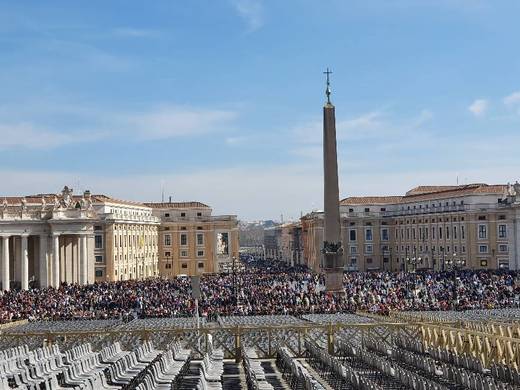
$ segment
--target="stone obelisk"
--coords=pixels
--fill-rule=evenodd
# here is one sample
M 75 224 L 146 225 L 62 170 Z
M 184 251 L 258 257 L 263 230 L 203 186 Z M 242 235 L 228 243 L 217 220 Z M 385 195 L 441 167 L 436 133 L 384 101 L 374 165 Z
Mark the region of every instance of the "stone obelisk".
M 327 77 L 326 95 L 327 99 L 323 109 L 323 144 L 324 166 L 324 240 L 322 252 L 323 256 L 322 261 L 322 268 L 325 274 L 327 291 L 334 293 L 339 293 L 343 292 L 343 250 L 341 242 L 340 225 L 339 194 L 338 175 L 337 152 L 336 137 L 335 108 L 330 99 L 331 92 L 330 85 L 330 75 L 332 72 L 327 69 L 325 73 Z

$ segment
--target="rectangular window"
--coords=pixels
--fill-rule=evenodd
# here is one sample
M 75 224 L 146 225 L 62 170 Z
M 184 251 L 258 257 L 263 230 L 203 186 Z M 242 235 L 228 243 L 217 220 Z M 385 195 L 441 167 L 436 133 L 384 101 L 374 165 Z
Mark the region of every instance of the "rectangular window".
M 439 227 L 439 239 L 442 239 L 442 227 Z
M 372 233 L 372 228 L 371 230 L 370 228 L 365 230 L 365 241 L 372 241 L 373 238 Z
M 204 263 L 202 262 L 198 262 L 198 267 L 199 269 L 203 269 L 204 267 Z
M 389 232 L 388 228 L 385 228 L 381 230 L 381 240 L 384 241 L 388 241 L 389 239 Z
M 465 227 L 463 226 L 461 226 L 461 238 L 464 239 L 465 239 Z
M 182 246 L 186 246 L 188 243 L 188 239 L 187 234 L 181 234 L 180 237 L 180 245 Z
M 366 245 L 365 246 L 365 253 L 373 253 L 373 246 L 370 244 Z
M 456 239 L 457 239 L 457 226 L 453 226 L 453 238 Z
M 94 226 L 94 230 L 97 231 L 98 231 L 102 230 L 102 226 Z
M 499 226 L 498 233 L 498 237 L 504 239 L 502 238 L 507 238 L 507 226 L 504 224 L 500 224 Z
M 430 228 L 432 229 L 432 239 L 435 239 L 435 228 L 434 227 Z
M 96 269 L 95 272 L 95 277 L 103 277 L 103 270 L 101 269 Z
M 357 259 L 355 258 L 351 258 L 350 261 L 351 265 L 354 266 L 357 264 Z
M 181 250 L 180 252 L 180 256 L 183 257 L 188 257 L 188 251 L 186 250 Z
M 98 263 L 102 263 L 103 261 L 103 256 L 99 255 L 96 255 L 95 258 L 95 262 Z
M 171 238 L 171 234 L 165 234 L 164 237 L 163 242 L 165 247 L 166 246 L 170 246 L 172 245 Z
M 202 246 L 200 245 L 204 245 L 204 235 L 201 233 L 197 233 L 197 245 Z
M 204 251 L 202 250 L 198 250 L 197 253 L 197 257 L 204 257 Z
M 504 244 L 500 244 L 498 250 L 499 248 L 499 252 L 505 253 L 503 252 L 508 252 L 508 245 Z
M 349 233 L 349 237 L 350 241 L 356 241 L 357 237 L 356 236 L 356 230 L 354 229 L 350 229 Z
M 414 228 L 412 228 L 412 237 L 414 241 L 416 238 L 416 229 Z
M 461 249 L 462 253 L 465 253 L 466 251 L 466 250 L 465 246 L 462 246 Z
M 202 215 L 202 213 L 201 212 L 197 212 L 197 217 L 201 217 Z
M 171 269 L 172 268 L 172 264 L 171 263 L 167 263 L 165 266 L 166 269 Z
M 350 246 L 350 253 L 352 254 L 356 254 L 357 252 L 357 247 L 355 246 Z
M 166 217 L 170 217 L 170 214 L 169 213 L 165 213 L 164 216 Z
M 450 237 L 450 233 L 449 226 L 446 226 L 446 239 L 449 239 Z
M 182 263 L 181 266 L 182 269 L 187 269 L 188 265 L 187 267 L 187 263 Z
M 181 217 L 186 217 L 186 213 L 185 212 L 181 212 Z
M 171 257 L 171 252 L 169 251 L 165 252 L 164 253 L 164 257 Z
M 103 236 L 99 235 L 95 235 L 95 249 L 102 249 L 103 247 Z
M 486 245 L 480 245 L 479 248 L 479 253 L 488 253 L 488 246 Z
M 487 226 L 482 224 L 480 225 L 478 225 L 478 238 L 481 239 L 487 239 Z

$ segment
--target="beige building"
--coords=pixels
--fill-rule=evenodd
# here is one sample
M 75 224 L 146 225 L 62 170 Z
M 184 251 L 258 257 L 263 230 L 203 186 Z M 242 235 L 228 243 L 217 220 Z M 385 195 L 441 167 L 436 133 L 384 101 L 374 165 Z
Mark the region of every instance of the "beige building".
M 199 202 L 168 202 L 166 203 L 147 203 L 146 205 L 153 209 L 153 214 L 161 220 L 159 247 L 159 275 L 167 277 L 172 277 L 180 274 L 193 275 L 222 272 L 232 264 L 233 258 L 238 259 L 239 253 L 239 235 L 237 218 L 233 215 L 213 216 L 211 207 Z
M 232 262 L 233 257 L 238 258 L 238 229 L 236 216 L 212 216 L 210 207 L 197 202 L 148 204 L 115 199 L 105 195 L 95 195 L 87 191 L 79 195 L 74 195 L 72 189 L 65 187 L 59 194 L 42 194 L 18 197 L 4 197 L 0 206 L 0 289 L 6 290 L 16 286 L 26 290 L 29 286 L 56 287 L 63 283 L 89 284 L 94 282 L 139 279 L 156 276 L 193 275 L 208 272 L 218 272 Z
M 412 189 L 403 196 L 371 197 L 352 197 L 341 200 L 341 227 L 345 270 L 378 270 L 409 271 L 413 269 L 443 270 L 448 260 L 464 262 L 467 269 L 520 269 L 520 261 L 518 251 L 520 243 L 520 186 L 477 184 L 457 186 L 423 186 Z M 305 261 L 311 268 L 318 270 L 320 265 L 323 230 L 323 215 L 319 211 L 304 216 L 302 220 Z

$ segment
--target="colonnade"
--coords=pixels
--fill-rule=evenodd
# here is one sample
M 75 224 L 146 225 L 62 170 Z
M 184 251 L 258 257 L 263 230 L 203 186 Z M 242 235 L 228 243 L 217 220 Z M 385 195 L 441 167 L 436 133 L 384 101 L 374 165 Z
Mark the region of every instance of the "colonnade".
M 93 253 L 89 253 L 88 239 L 90 236 L 83 234 L 66 235 L 57 233 L 49 234 L 32 235 L 23 233 L 24 234 L 2 234 L 0 240 L 2 248 L 0 254 L 0 279 L 2 286 L 2 290 L 9 290 L 12 282 L 19 282 L 21 289 L 28 289 L 30 280 L 29 272 L 31 257 L 33 274 L 30 278 L 39 281 L 40 288 L 51 287 L 58 288 L 61 282 L 84 284 L 94 281 L 89 279 L 89 263 L 93 268 Z M 28 247 L 32 249 L 31 254 Z M 70 244 L 71 248 L 67 249 Z

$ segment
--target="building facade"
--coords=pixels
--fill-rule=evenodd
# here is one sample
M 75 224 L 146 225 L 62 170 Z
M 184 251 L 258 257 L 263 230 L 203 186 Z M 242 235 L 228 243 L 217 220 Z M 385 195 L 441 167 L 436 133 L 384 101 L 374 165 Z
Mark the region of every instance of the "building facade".
M 274 227 L 266 228 L 264 231 L 264 239 L 265 257 L 269 260 L 273 260 L 282 261 L 292 266 L 299 264 L 303 264 L 304 250 L 302 228 L 302 222 L 288 222 Z
M 207 273 L 217 273 L 222 272 L 229 267 L 233 260 L 239 258 L 239 235 L 237 218 L 233 215 L 213 216 L 211 207 L 199 202 L 169 202 L 165 203 L 147 203 L 146 205 L 152 208 L 154 216 L 161 220 L 159 246 L 159 275 L 167 277 L 173 277 L 180 274 L 192 276 Z
M 88 191 L 76 196 L 67 185 L 59 194 L 42 194 L 18 197 L 4 197 L 0 207 L 0 289 L 7 290 L 14 287 L 25 289 L 31 287 L 57 287 L 62 283 L 86 284 L 96 282 L 147 278 L 157 276 L 169 277 L 180 274 L 192 275 L 210 272 L 219 272 L 225 263 L 231 263 L 233 257 L 238 258 L 238 230 L 236 216 L 212 216 L 210 207 L 197 202 L 149 204 L 120 200 L 103 195 L 94 195 Z M 165 238 L 169 233 L 170 241 Z
M 341 200 L 341 234 L 344 251 L 343 259 L 346 270 L 380 270 L 407 271 L 424 269 L 443 270 L 450 261 L 461 263 L 467 269 L 520 269 L 519 248 L 520 243 L 518 210 L 520 206 L 520 185 L 490 185 L 477 183 L 463 186 L 423 186 L 412 189 L 403 196 L 369 197 L 352 197 Z M 321 212 L 313 212 L 301 218 L 305 261 L 312 269 L 319 270 L 321 257 L 320 246 L 323 239 L 323 217 Z

